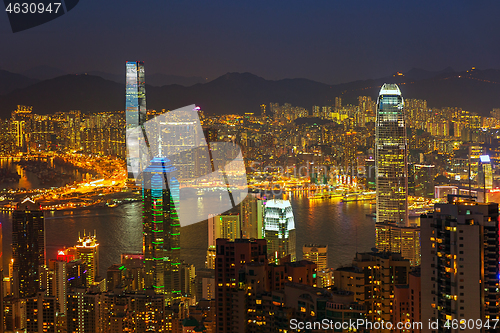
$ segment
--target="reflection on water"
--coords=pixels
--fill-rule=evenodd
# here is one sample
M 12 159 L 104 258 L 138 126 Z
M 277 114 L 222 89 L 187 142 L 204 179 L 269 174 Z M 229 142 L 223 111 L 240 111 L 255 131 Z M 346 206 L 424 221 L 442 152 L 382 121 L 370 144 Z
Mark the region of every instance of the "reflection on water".
M 373 211 L 367 201 L 343 203 L 338 199 L 309 200 L 307 196 L 295 195 L 290 197 L 294 211 L 297 240 L 297 257 L 302 258 L 302 245 L 311 243 L 329 245 L 329 267 L 336 267 L 350 264 L 356 252 L 370 251 L 375 244 L 375 235 L 374 220 L 366 215 Z M 120 254 L 126 252 L 142 252 L 142 202 L 136 202 L 113 208 L 108 208 L 85 210 L 46 212 L 46 246 L 47 259 L 55 258 L 58 249 L 75 245 L 78 237 L 79 232 L 96 230 L 98 241 L 100 245 L 100 274 L 104 276 L 108 267 L 120 261 Z M 185 227 L 181 228 L 181 256 L 186 262 L 194 264 L 199 268 L 204 267 L 205 258 L 208 241 L 207 220 Z M 2 223 L 4 236 L 3 249 L 7 263 L 11 256 L 12 228 L 11 213 L 0 213 L 0 222 Z
M 42 158 L 38 161 L 48 162 L 50 169 L 66 176 L 67 177 L 58 177 L 46 183 L 42 183 L 35 172 L 27 171 L 20 165 L 14 162 L 20 160 L 18 159 L 0 157 L 0 169 L 4 169 L 18 174 L 21 178 L 17 181 L 0 182 L 0 189 L 25 189 L 46 188 L 63 186 L 74 181 L 80 181 L 86 178 L 89 174 L 79 171 L 78 169 L 67 166 L 63 166 L 56 164 L 52 158 Z

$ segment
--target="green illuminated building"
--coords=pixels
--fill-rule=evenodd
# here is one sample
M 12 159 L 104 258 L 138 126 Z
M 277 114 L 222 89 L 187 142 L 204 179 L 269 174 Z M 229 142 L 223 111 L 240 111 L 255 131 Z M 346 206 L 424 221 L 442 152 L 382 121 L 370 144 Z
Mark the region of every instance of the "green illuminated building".
M 179 185 L 175 178 L 171 179 L 170 188 L 166 179 L 166 174 L 174 170 L 168 159 L 155 157 L 143 174 L 143 245 L 145 269 L 145 288 L 153 288 L 157 294 L 165 294 L 168 301 L 173 301 L 180 298 L 181 292 L 180 267 L 180 222 L 175 207 L 175 200 L 179 200 Z

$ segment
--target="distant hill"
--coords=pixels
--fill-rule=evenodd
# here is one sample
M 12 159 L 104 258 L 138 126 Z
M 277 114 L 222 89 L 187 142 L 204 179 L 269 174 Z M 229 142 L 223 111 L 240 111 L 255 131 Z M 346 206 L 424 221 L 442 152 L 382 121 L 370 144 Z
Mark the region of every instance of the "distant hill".
M 124 90 L 124 85 L 103 79 L 95 76 L 81 75 L 66 75 L 56 78 L 39 82 L 28 87 L 16 90 L 6 95 L 0 96 L 0 117 L 5 118 L 19 104 L 33 106 L 33 112 L 41 114 L 50 114 L 60 111 L 77 110 L 81 110 L 85 112 L 91 111 L 114 110 L 123 110 L 125 101 Z
M 408 78 L 410 78 L 416 80 L 430 79 L 439 75 L 444 74 L 454 73 L 455 71 L 450 67 L 448 67 L 440 71 L 430 71 L 423 69 L 418 68 L 414 68 L 403 74 Z
M 357 96 L 366 95 L 376 99 L 381 85 L 386 82 L 399 84 L 404 97 L 426 99 L 430 107 L 456 106 L 487 116 L 492 108 L 500 107 L 500 70 L 478 70 L 466 72 L 456 72 L 449 69 L 438 72 L 430 72 L 419 70 L 410 71 L 403 76 L 394 76 L 373 80 L 356 81 L 337 85 L 329 85 L 305 79 L 267 80 L 249 73 L 228 73 L 210 82 L 184 86 L 176 84 L 161 86 L 146 85 L 147 109 L 173 109 L 191 104 L 198 104 L 207 114 L 242 113 L 250 112 L 259 113 L 261 104 L 267 104 L 271 102 L 286 103 L 311 109 L 313 105 L 333 105 L 336 96 L 341 96 L 344 103 L 357 104 Z M 125 84 L 92 75 L 66 75 L 43 81 L 28 84 L 25 77 L 19 76 L 12 77 L 0 71 L 0 88 L 10 87 L 0 98 L 0 117 L 7 117 L 17 104 L 32 105 L 34 112 L 42 114 L 78 109 L 84 112 L 125 110 Z M 21 80 L 23 84 L 18 84 L 18 89 L 14 91 L 9 81 Z M 420 75 L 421 79 L 411 78 L 410 74 L 414 76 Z M 150 81 L 146 75 L 146 83 Z
M 187 77 L 175 75 L 170 75 L 158 73 L 157 74 L 147 75 L 147 81 L 149 85 L 162 87 L 161 86 L 176 84 L 184 86 L 191 86 L 198 83 L 205 83 L 207 82 L 204 78 L 200 77 Z
M 150 75 L 146 73 L 147 81 L 148 85 L 161 87 L 162 86 L 176 84 L 184 86 L 190 86 L 199 83 L 207 83 L 202 77 L 188 77 L 173 75 L 162 74 L 160 73 Z M 125 73 L 121 74 L 120 75 L 97 71 L 91 71 L 83 74 L 99 76 L 107 80 L 125 84 Z
M 0 70 L 0 95 L 7 94 L 17 89 L 27 87 L 39 81 L 38 80 L 4 70 Z
M 50 79 L 67 74 L 65 71 L 58 68 L 47 66 L 42 66 L 37 66 L 24 71 L 19 74 L 21 74 L 25 76 L 39 80 L 45 80 Z

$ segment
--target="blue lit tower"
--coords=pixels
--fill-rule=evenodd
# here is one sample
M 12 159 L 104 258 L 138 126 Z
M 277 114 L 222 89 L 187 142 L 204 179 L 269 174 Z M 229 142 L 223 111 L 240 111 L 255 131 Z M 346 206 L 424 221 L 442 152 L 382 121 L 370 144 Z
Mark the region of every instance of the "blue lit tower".
M 127 128 L 133 128 L 137 126 L 143 125 L 146 120 L 146 105 L 145 82 L 144 62 L 140 61 L 130 61 L 126 63 L 126 123 Z
M 146 120 L 146 104 L 145 81 L 145 77 L 144 62 L 140 61 L 128 61 L 126 64 L 126 130 L 132 129 L 138 126 L 143 126 Z M 127 170 L 130 175 L 132 173 L 131 164 L 133 163 L 128 157 L 127 162 Z
M 180 222 L 175 207 L 175 200 L 179 200 L 179 184 L 175 178 L 171 178 L 169 187 L 166 177 L 167 173 L 175 171 L 167 158 L 155 157 L 143 173 L 143 247 L 145 263 L 145 288 L 154 288 L 156 293 L 165 294 L 169 301 L 179 299 L 181 294 L 179 264 L 180 266 Z
M 396 84 L 384 84 L 380 91 L 377 103 L 375 151 L 376 177 L 376 218 L 377 222 L 390 222 L 395 223 L 400 226 L 408 226 L 408 189 L 407 142 L 404 109 L 404 102 L 400 90 Z

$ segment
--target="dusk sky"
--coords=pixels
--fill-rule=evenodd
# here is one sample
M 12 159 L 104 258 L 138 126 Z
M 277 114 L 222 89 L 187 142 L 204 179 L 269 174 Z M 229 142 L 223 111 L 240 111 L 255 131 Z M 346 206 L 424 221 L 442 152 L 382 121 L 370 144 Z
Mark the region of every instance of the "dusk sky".
M 147 73 L 161 73 L 186 76 L 200 76 L 213 79 L 228 72 L 250 72 L 268 79 L 296 78 L 301 77 L 328 83 L 338 83 L 361 79 L 384 77 L 398 71 L 407 71 L 413 67 L 437 71 L 449 66 L 457 70 L 464 70 L 474 66 L 479 69 L 500 68 L 499 24 L 500 1 L 336 1 L 332 0 L 292 1 L 159 0 L 133 0 L 110 1 L 84 0 L 64 16 L 41 26 L 13 34 L 5 12 L 0 14 L 0 69 L 18 72 L 40 65 L 56 67 L 70 73 L 89 71 L 103 71 L 117 74 L 123 72 L 125 60 L 145 60 Z

